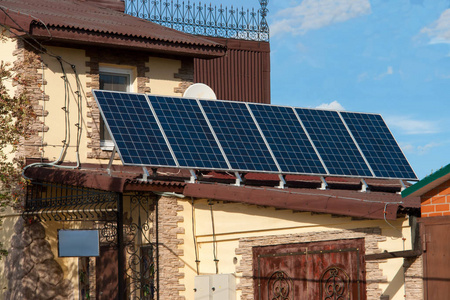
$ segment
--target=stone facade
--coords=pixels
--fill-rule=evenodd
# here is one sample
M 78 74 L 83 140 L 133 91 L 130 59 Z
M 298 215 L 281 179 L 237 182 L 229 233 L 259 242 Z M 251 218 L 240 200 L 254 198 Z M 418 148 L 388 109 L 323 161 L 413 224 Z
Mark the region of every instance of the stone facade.
M 182 206 L 177 204 L 177 198 L 161 197 L 158 201 L 158 209 L 159 241 L 159 273 L 160 279 L 159 283 L 160 287 L 159 295 L 161 300 L 171 300 L 184 299 L 184 297 L 179 295 L 179 292 L 185 290 L 185 286 L 180 283 L 180 279 L 184 278 L 184 273 L 180 272 L 180 268 L 184 268 L 184 262 L 178 258 L 183 255 L 183 250 L 179 249 L 179 245 L 183 244 L 183 240 L 178 238 L 178 234 L 184 234 L 184 228 L 178 225 L 185 220 L 176 212 L 184 210 Z
M 411 258 L 405 259 L 404 265 L 405 271 L 405 280 L 406 298 L 404 299 L 411 300 L 420 300 L 424 299 L 423 276 L 423 257 L 421 256 L 416 258 Z
M 54 260 L 54 256 L 51 250 L 49 242 L 45 238 L 46 236 L 44 227 L 40 223 L 34 222 L 27 225 L 21 217 L 15 225 L 14 230 L 15 234 L 12 236 L 10 253 L 7 257 L 5 264 L 6 275 L 9 280 L 5 300 L 27 299 L 32 300 L 46 299 L 61 300 L 73 299 L 73 287 L 70 281 L 64 278 L 64 274 L 60 265 Z
M 377 244 L 386 240 L 386 237 L 382 236 L 380 228 L 365 228 L 361 229 L 349 230 L 311 232 L 305 234 L 278 236 L 269 236 L 241 239 L 239 243 L 239 248 L 236 249 L 236 253 L 240 258 L 240 262 L 236 269 L 237 275 L 240 279 L 236 289 L 242 292 L 241 300 L 251 300 L 254 298 L 253 281 L 253 270 L 252 247 L 293 243 L 311 242 L 358 238 L 364 238 L 365 242 L 365 254 L 371 254 L 381 252 Z M 378 261 L 366 261 L 366 282 L 367 300 L 379 300 L 382 294 L 382 291 L 379 285 L 381 283 L 386 283 L 387 279 L 380 268 Z
M 180 62 L 182 63 L 181 68 L 180 68 L 178 73 L 174 74 L 174 78 L 177 78 L 181 80 L 178 87 L 174 89 L 174 92 L 183 94 L 188 87 L 194 83 L 194 64 L 192 59 L 190 60 L 184 59 Z
M 44 94 L 42 89 L 46 82 L 43 78 L 41 70 L 45 68 L 39 55 L 25 46 L 23 40 L 19 39 L 17 41 L 17 47 L 13 54 L 16 58 L 12 66 L 17 70 L 18 75 L 25 79 L 26 86 L 22 85 L 17 86 L 16 96 L 25 90 L 37 117 L 36 121 L 31 125 L 29 136 L 22 139 L 21 144 L 22 145 L 17 153 L 17 157 L 39 158 L 43 156 L 42 141 L 41 133 L 49 131 L 47 126 L 38 118 L 47 116 L 48 112 L 44 110 L 43 105 L 44 101 L 48 101 L 48 97 Z
M 145 54 L 137 52 L 132 52 L 114 51 L 110 49 L 107 51 L 103 51 L 96 48 L 86 50 L 87 61 L 86 64 L 89 70 L 87 76 L 90 80 L 87 84 L 88 89 L 99 89 L 99 68 L 101 63 L 110 64 L 129 66 L 135 67 L 137 72 L 137 84 L 138 88 L 137 92 L 142 93 L 150 93 L 150 89 L 149 84 L 150 80 L 146 75 L 149 71 L 147 64 L 149 56 Z M 87 153 L 87 158 L 109 159 L 111 155 L 111 151 L 102 151 L 100 147 L 100 125 L 101 115 L 96 103 L 91 92 L 87 92 L 88 102 L 88 117 L 91 120 L 87 122 L 89 143 L 87 147 L 91 150 Z M 119 159 L 120 158 L 118 154 L 116 154 L 115 159 Z

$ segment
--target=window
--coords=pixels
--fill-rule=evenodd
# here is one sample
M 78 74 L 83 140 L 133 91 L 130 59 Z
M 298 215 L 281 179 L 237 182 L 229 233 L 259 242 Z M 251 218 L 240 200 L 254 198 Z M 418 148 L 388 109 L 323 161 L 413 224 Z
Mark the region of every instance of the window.
M 126 92 L 132 92 L 132 76 L 133 72 L 129 69 L 125 69 L 104 67 L 100 67 L 99 74 L 99 86 L 101 90 L 106 90 Z M 111 137 L 102 119 L 100 122 L 100 145 L 102 150 L 107 150 L 112 151 L 114 145 Z

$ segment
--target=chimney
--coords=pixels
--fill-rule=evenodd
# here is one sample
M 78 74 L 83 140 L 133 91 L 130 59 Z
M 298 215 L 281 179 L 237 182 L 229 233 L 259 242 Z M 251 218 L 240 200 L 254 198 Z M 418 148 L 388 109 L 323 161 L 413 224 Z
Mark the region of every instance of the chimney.
M 89 2 L 95 4 L 118 11 L 124 13 L 125 11 L 125 0 L 80 0 L 83 2 Z

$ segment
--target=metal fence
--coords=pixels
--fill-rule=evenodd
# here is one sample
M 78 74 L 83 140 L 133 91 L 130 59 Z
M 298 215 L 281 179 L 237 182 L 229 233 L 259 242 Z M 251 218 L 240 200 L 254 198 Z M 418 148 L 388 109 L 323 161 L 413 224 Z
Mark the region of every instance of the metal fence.
M 269 41 L 269 27 L 266 21 L 268 0 L 260 0 L 260 10 L 229 7 L 216 6 L 188 1 L 170 0 L 125 0 L 125 13 L 134 16 L 148 20 L 158 24 L 184 32 L 197 35 L 260 41 Z

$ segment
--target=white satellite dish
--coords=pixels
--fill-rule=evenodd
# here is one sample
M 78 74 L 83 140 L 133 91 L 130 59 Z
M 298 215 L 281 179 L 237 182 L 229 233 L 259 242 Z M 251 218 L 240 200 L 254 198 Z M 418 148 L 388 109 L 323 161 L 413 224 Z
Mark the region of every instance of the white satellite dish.
M 183 97 L 190 98 L 197 98 L 202 99 L 217 100 L 216 94 L 214 92 L 208 85 L 201 83 L 195 83 L 187 88 L 183 95 Z

